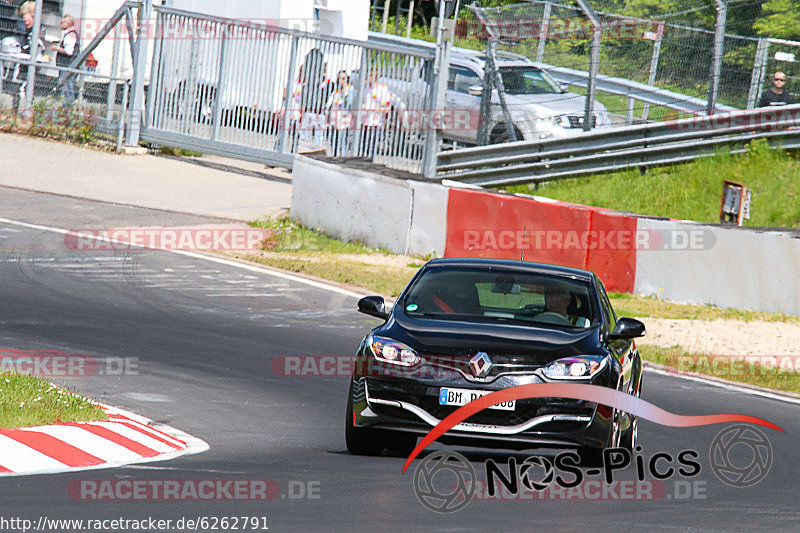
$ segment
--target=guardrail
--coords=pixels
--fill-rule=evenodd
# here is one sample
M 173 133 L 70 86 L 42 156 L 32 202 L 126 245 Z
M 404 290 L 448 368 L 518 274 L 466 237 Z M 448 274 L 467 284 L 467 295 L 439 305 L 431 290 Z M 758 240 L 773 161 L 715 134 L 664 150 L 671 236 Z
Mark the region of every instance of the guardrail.
M 648 104 L 665 107 L 680 112 L 693 114 L 706 111 L 708 104 L 706 99 L 693 97 L 642 83 L 612 76 L 598 75 L 596 81 L 595 89 L 607 93 L 622 96 Z M 535 64 L 546 70 L 556 81 L 585 88 L 588 84 L 589 76 L 588 72 L 562 67 L 558 67 L 542 63 Z M 716 103 L 716 111 L 731 112 L 737 111 L 737 108 Z
M 649 105 L 662 106 L 683 113 L 694 114 L 707 111 L 708 99 L 695 97 L 654 86 L 622 78 L 604 75 L 597 75 L 595 90 L 629 98 Z M 533 62 L 533 64 L 545 70 L 559 83 L 565 83 L 583 88 L 587 88 L 590 72 L 558 66 L 542 62 Z M 396 36 L 370 32 L 369 40 L 374 42 L 423 48 L 436 49 L 434 44 L 423 41 Z M 469 54 L 476 54 L 482 52 L 465 48 L 453 47 L 453 52 Z M 738 111 L 735 107 L 717 104 L 715 108 L 719 111 L 730 112 Z M 524 55 L 503 51 L 498 53 L 523 59 L 528 59 Z
M 725 147 L 732 153 L 744 152 L 746 144 L 755 139 L 766 138 L 773 148 L 792 149 L 800 148 L 800 104 L 778 108 L 769 108 L 684 119 L 659 123 L 631 126 L 583 134 L 573 137 L 541 141 L 524 141 L 441 152 L 438 156 L 438 177 L 481 186 L 493 186 L 543 182 L 635 167 L 659 166 L 691 161 L 695 159 L 714 155 L 720 148 Z

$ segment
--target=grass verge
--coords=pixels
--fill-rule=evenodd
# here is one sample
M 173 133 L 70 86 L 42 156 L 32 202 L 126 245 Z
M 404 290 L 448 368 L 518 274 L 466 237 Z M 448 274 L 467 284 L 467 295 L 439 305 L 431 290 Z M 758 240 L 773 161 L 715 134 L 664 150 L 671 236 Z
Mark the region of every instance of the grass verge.
M 347 259 L 338 254 L 321 252 L 309 252 L 301 255 L 266 252 L 255 254 L 231 254 L 235 258 L 262 264 L 281 269 L 360 287 L 377 294 L 389 296 L 393 298 L 399 295 L 421 265 L 411 266 L 403 266 L 399 264 L 376 263 L 370 264 L 349 256 Z
M 326 235 L 320 228 L 314 229 L 307 228 L 289 218 L 252 222 L 251 226 L 270 230 L 273 236 L 264 243 L 265 250 L 257 253 L 241 254 L 226 254 L 232 257 L 290 271 L 357 286 L 378 294 L 394 297 L 399 295 L 416 272 L 430 258 L 395 255 L 385 250 L 370 248 L 359 242 L 343 242 Z M 617 315 L 644 318 L 691 319 L 708 320 L 726 319 L 750 321 L 756 320 L 800 323 L 800 317 L 783 314 L 720 308 L 708 305 L 686 305 L 651 298 L 613 292 L 610 296 Z
M 770 149 L 766 141 L 762 139 L 749 144 L 746 154 L 732 155 L 721 152 L 714 156 L 700 159 L 694 162 L 670 167 L 652 168 L 642 174 L 638 168 L 625 171 L 557 181 L 545 184 L 536 189 L 531 185 L 508 186 L 508 192 L 536 194 L 563 201 L 649 215 L 691 220 L 699 222 L 718 223 L 723 179 L 741 183 L 752 189 L 751 218 L 745 225 L 756 227 L 775 227 L 800 228 L 800 165 L 796 154 Z
M 39 426 L 64 422 L 90 421 L 107 419 L 106 413 L 86 399 L 74 393 L 59 388 L 43 379 L 29 376 L 5 373 L 0 375 L 0 428 L 8 429 Z
M 692 372 L 727 380 L 800 395 L 800 373 L 787 364 L 794 364 L 795 357 L 788 358 L 783 362 L 770 356 L 732 357 L 689 353 L 679 346 L 667 348 L 639 345 L 639 351 L 644 360 L 670 367 L 680 371 Z
M 770 313 L 745 310 L 720 308 L 708 305 L 693 305 L 681 304 L 665 301 L 652 297 L 645 297 L 621 293 L 611 293 L 609 296 L 615 311 L 617 315 L 636 318 L 653 318 L 711 320 L 730 320 L 780 322 L 784 322 L 800 324 L 800 317 L 779 313 Z

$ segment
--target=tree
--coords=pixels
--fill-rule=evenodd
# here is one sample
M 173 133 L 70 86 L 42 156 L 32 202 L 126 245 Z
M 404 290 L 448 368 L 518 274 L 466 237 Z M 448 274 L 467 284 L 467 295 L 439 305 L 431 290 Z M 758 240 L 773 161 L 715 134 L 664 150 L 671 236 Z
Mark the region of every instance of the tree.
M 753 24 L 754 28 L 761 36 L 794 40 L 800 40 L 800 1 L 796 0 L 767 0 L 762 5 L 762 10 L 763 16 L 757 19 Z

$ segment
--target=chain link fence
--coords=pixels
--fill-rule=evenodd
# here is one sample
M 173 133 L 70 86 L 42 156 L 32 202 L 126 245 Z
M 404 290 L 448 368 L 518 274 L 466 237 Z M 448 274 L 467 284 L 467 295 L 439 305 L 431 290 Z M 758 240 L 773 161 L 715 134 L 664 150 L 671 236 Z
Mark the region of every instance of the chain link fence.
M 689 100 L 713 103 L 716 110 L 754 108 L 761 92 L 770 87 L 768 79 L 777 69 L 787 73 L 790 87 L 792 81 L 800 81 L 794 57 L 800 55 L 800 42 L 726 33 L 720 49 L 715 49 L 717 24 L 727 23 L 727 29 L 741 29 L 753 34 L 752 23 L 761 13 L 760 2 L 730 0 L 724 4 L 726 18 L 722 20 L 714 2 L 673 1 L 646 7 L 644 15 L 630 16 L 610 12 L 624 3 L 610 0 L 592 0 L 587 3 L 604 27 L 600 43 L 598 78 L 617 78 L 628 85 L 627 91 L 599 92 L 596 96 L 616 118 L 615 123 L 635 123 L 678 118 L 687 114 L 684 102 Z M 456 46 L 484 50 L 490 33 L 499 37 L 499 49 L 520 54 L 545 65 L 588 72 L 593 27 L 585 11 L 579 5 L 542 0 L 531 0 L 514 4 L 478 7 L 477 3 L 469 7 L 480 11 L 477 17 L 462 9 L 456 31 Z M 650 104 L 647 97 L 654 89 L 660 92 L 661 105 Z M 714 87 L 714 57 L 720 57 L 718 83 Z M 572 91 L 581 92 L 577 85 Z

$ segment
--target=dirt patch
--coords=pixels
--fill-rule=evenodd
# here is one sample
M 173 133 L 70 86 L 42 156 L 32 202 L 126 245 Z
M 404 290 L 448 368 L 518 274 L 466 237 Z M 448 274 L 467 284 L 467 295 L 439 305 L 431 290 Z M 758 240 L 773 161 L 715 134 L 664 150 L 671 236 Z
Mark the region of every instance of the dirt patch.
M 758 321 L 718 320 L 714 321 L 649 318 L 642 318 L 647 328 L 647 336 L 636 341 L 640 345 L 652 345 L 666 348 L 678 345 L 691 353 L 715 355 L 800 355 L 800 325 L 790 323 Z

